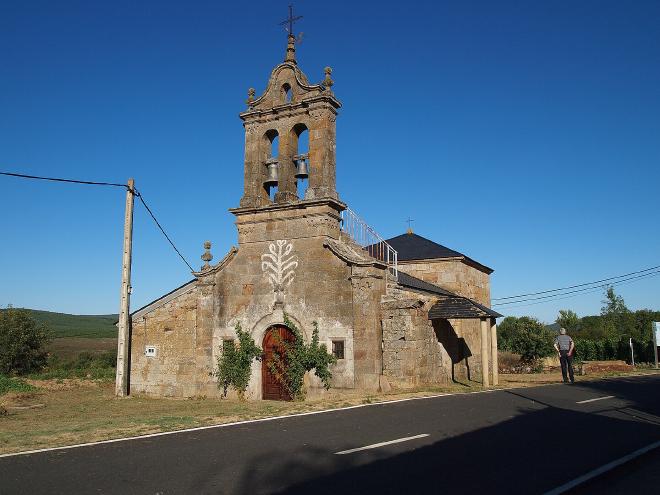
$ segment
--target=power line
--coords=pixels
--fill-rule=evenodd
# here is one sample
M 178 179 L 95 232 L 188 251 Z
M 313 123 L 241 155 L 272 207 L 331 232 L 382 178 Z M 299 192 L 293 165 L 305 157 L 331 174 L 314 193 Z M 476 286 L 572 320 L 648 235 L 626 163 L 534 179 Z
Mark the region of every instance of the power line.
M 528 301 L 549 300 L 547 302 L 556 298 L 563 299 L 561 296 L 565 296 L 571 294 L 577 294 L 595 289 L 600 290 L 605 287 L 617 285 L 625 282 L 653 276 L 660 274 L 660 271 L 654 271 L 645 273 L 620 280 L 611 283 L 607 283 L 596 286 L 588 287 L 571 291 L 545 296 L 523 299 L 499 303 L 494 303 L 493 306 L 501 306 L 521 303 Z
M 587 283 L 584 283 L 566 287 L 542 291 L 539 292 L 522 294 L 514 296 L 495 298 L 492 299 L 493 301 L 500 300 L 517 299 L 522 297 L 531 296 L 550 293 L 557 292 L 580 287 L 583 287 L 613 280 L 651 271 L 660 268 L 660 265 L 653 267 L 625 274 L 607 278 Z
M 606 285 L 597 287 L 591 290 L 587 290 L 584 292 L 577 294 L 570 295 L 563 297 L 559 297 L 562 295 L 557 295 L 556 299 L 551 299 L 534 302 L 519 304 L 515 301 L 513 306 L 508 306 L 504 309 L 510 309 L 514 308 L 531 306 L 535 305 L 542 304 L 568 299 L 601 291 L 603 287 L 606 287 Z M 660 272 L 653 272 L 655 273 L 645 275 L 646 278 L 651 278 L 660 275 Z M 623 285 L 632 283 L 637 281 L 635 280 L 628 280 L 630 281 L 625 281 L 617 282 Z
M 171 239 L 165 231 L 157 219 L 152 211 L 146 203 L 141 193 L 135 188 L 135 194 L 140 200 L 143 205 L 162 233 L 175 251 L 192 272 L 195 271 L 185 258 L 177 248 Z
M 125 184 L 102 182 L 88 181 L 69 179 L 49 177 L 37 176 L 16 173 L 8 172 L 0 172 L 0 175 L 2 175 L 20 178 L 32 179 L 50 181 L 81 184 L 92 185 L 106 186 L 121 187 L 128 189 L 128 186 Z
M 62 178 L 37 176 L 10 172 L 0 172 L 0 175 L 29 179 L 79 184 L 104 186 L 121 187 L 130 191 L 129 186 L 125 184 L 105 182 L 88 181 Z M 191 271 L 195 271 L 174 244 L 144 200 L 140 192 L 135 187 L 133 192 L 140 200 L 149 214 L 172 247 L 188 267 Z

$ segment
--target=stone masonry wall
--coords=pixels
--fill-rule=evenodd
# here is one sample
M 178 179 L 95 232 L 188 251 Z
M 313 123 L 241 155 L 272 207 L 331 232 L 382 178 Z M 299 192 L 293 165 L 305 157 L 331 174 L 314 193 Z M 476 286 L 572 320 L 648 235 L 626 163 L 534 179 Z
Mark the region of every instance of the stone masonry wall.
M 196 383 L 199 379 L 198 374 L 207 374 L 211 370 L 207 367 L 201 369 L 196 366 L 197 303 L 199 291 L 194 285 L 189 291 L 148 313 L 132 321 L 131 340 L 131 364 L 130 387 L 131 393 L 143 393 L 151 395 L 184 397 L 196 395 Z M 154 346 L 157 354 L 152 357 L 145 356 L 146 346 Z
M 481 365 L 480 324 L 479 319 L 428 320 L 428 311 L 435 301 L 433 297 L 407 290 L 393 290 L 382 301 L 383 373 L 393 386 L 402 388 L 439 383 L 448 383 L 452 381 L 480 380 Z
M 487 306 L 490 306 L 490 283 L 488 274 L 457 259 L 443 260 L 425 260 L 417 262 L 400 262 L 399 269 L 404 272 L 457 294 L 467 297 Z
M 345 344 L 345 358 L 333 367 L 333 388 L 354 388 L 353 335 L 353 297 L 350 277 L 350 268 L 327 249 L 319 238 L 300 238 L 287 240 L 286 246 L 291 246 L 290 256 L 295 256 L 296 266 L 292 269 L 293 279 L 283 290 L 281 307 L 277 303 L 277 295 L 269 278 L 269 272 L 263 270 L 262 257 L 270 252 L 270 245 L 277 246 L 277 240 L 247 243 L 242 245 L 235 257 L 215 278 L 214 298 L 216 302 L 212 348 L 214 363 L 218 358 L 223 339 L 235 339 L 235 327 L 238 322 L 251 335 L 257 345 L 262 346 L 264 337 L 269 327 L 276 324 L 284 324 L 284 312 L 302 332 L 307 343 L 311 339 L 314 320 L 318 323 L 321 343 L 325 343 L 330 351 L 332 339 L 343 340 Z M 254 362 L 252 374 L 246 396 L 251 399 L 261 399 L 262 363 Z M 308 381 L 308 394 L 322 393 L 320 381 L 312 376 Z
M 428 311 L 433 301 L 429 298 L 412 293 L 400 293 L 395 299 L 385 298 L 382 304 L 383 352 L 383 372 L 392 386 L 404 388 L 427 384 L 449 383 L 450 379 L 445 364 L 448 359 L 445 351 L 436 338 L 432 325 L 428 318 Z

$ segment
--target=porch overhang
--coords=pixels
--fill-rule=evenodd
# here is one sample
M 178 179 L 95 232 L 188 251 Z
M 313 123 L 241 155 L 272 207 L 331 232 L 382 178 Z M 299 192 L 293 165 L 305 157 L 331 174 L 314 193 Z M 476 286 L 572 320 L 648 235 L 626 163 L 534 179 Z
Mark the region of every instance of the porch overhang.
M 441 297 L 430 309 L 428 315 L 429 319 L 471 319 L 494 318 L 502 317 L 502 315 L 493 310 L 470 299 L 458 296 L 459 297 Z

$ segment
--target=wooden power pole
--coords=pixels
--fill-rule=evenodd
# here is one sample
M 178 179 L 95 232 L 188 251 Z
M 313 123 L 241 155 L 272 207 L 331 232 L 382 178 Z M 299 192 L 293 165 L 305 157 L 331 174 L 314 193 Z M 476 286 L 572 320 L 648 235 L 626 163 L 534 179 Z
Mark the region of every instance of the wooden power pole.
M 115 394 L 122 397 L 128 395 L 129 391 L 128 387 L 129 383 L 130 331 L 130 299 L 131 285 L 130 281 L 131 273 L 132 240 L 133 220 L 134 196 L 135 192 L 133 179 L 128 179 L 126 201 L 123 246 L 122 269 L 122 280 L 120 298 L 120 307 L 118 325 L 118 345 Z

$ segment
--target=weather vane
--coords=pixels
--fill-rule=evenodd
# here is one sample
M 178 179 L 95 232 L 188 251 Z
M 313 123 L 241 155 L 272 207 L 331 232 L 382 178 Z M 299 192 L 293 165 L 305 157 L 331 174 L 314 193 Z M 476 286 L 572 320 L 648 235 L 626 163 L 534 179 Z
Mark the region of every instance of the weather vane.
M 285 28 L 289 34 L 289 35 L 293 36 L 293 23 L 303 18 L 303 16 L 298 16 L 294 17 L 293 12 L 293 6 L 291 3 L 289 6 L 289 17 L 285 20 L 280 23 L 280 25 L 285 26 Z

